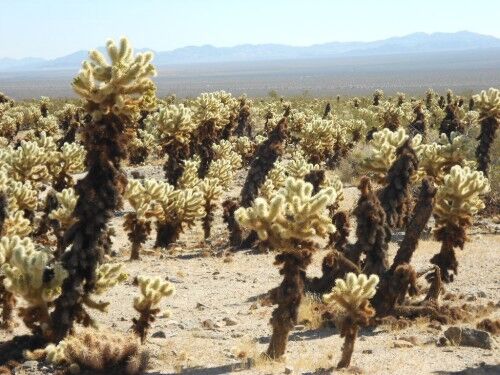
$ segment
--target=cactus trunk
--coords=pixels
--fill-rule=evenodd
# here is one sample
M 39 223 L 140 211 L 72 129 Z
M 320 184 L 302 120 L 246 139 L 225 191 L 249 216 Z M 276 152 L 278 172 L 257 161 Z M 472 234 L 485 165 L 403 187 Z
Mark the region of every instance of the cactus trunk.
M 305 268 L 310 264 L 312 252 L 308 249 L 298 250 L 298 251 L 282 253 L 276 256 L 275 265 L 283 264 L 283 268 L 280 271 L 284 278 L 280 286 L 270 292 L 271 303 L 279 305 L 272 313 L 271 323 L 273 331 L 267 353 L 270 358 L 275 359 L 282 357 L 285 352 L 289 333 L 297 322 L 298 311 L 304 292 Z
M 79 197 L 74 213 L 76 221 L 65 233 L 65 241 L 73 243 L 71 249 L 63 254 L 61 259 L 64 267 L 68 271 L 68 276 L 63 283 L 61 296 L 55 301 L 55 309 L 52 315 L 52 339 L 58 341 L 64 338 L 72 328 L 75 320 L 82 314 L 82 299 L 93 290 L 96 276 L 96 268 L 99 262 L 99 252 L 98 245 L 100 237 L 106 229 L 106 225 L 113 213 L 121 205 L 121 193 L 126 183 L 126 176 L 121 170 L 121 162 L 126 156 L 126 137 L 122 121 L 114 115 L 108 115 L 101 120 L 91 123 L 85 131 L 85 142 L 87 150 L 87 156 L 88 174 L 76 184 L 75 188 Z
M 204 239 L 206 240 L 210 237 L 211 233 L 211 227 L 214 217 L 214 205 L 209 202 L 206 203 L 205 209 L 206 215 L 203 217 L 202 222 L 203 229 L 204 233 Z
M 157 226 L 157 235 L 155 245 L 157 247 L 165 248 L 172 243 L 174 243 L 178 239 L 180 234 L 180 229 L 178 224 L 172 223 L 168 223 L 160 224 L 160 222 Z
M 9 331 L 12 329 L 12 317 L 15 306 L 16 301 L 14 295 L 5 289 L 3 281 L 4 281 L 4 277 L 0 275 L 0 304 L 2 307 L 2 313 L 1 318 L 0 327 Z
M 341 359 L 338 364 L 336 368 L 346 368 L 350 366 L 350 364 L 354 348 L 355 341 L 357 337 L 358 330 L 358 326 L 353 324 L 350 320 L 351 319 L 347 319 L 343 324 L 341 332 L 341 336 L 344 336 L 344 343 L 342 347 L 342 354 Z
M 404 263 L 410 263 L 413 254 L 417 247 L 421 234 L 425 227 L 432 213 L 434 197 L 436 193 L 436 189 L 433 184 L 432 179 L 428 178 L 423 180 L 421 187 L 418 201 L 413 211 L 412 216 L 406 230 L 405 235 L 392 264 L 391 269 L 394 270 L 400 265 Z
M 478 138 L 479 142 L 475 153 L 477 158 L 478 164 L 478 170 L 483 172 L 486 177 L 488 177 L 488 171 L 491 160 L 490 154 L 490 150 L 493 144 L 496 134 L 496 132 L 499 126 L 499 122 L 493 117 L 485 117 L 481 122 L 481 129 L 480 134 Z

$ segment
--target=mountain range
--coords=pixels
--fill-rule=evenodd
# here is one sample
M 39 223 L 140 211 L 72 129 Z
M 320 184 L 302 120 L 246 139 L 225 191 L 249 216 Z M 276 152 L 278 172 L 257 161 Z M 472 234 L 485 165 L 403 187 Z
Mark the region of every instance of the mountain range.
M 415 33 L 404 36 L 369 42 L 333 42 L 302 47 L 277 44 L 262 44 L 256 45 L 246 44 L 229 47 L 216 47 L 209 45 L 184 47 L 168 51 L 155 51 L 154 65 L 159 66 L 186 64 L 237 62 L 250 61 L 294 60 L 301 59 L 317 59 L 343 57 L 392 55 L 403 54 L 496 49 L 500 49 L 500 39 L 491 36 L 465 31 L 453 33 Z M 65 56 L 49 60 L 33 57 L 19 59 L 5 58 L 0 58 L 0 71 L 4 72 L 78 69 L 82 61 L 87 58 L 88 51 L 80 50 Z M 149 49 L 138 49 L 144 51 Z

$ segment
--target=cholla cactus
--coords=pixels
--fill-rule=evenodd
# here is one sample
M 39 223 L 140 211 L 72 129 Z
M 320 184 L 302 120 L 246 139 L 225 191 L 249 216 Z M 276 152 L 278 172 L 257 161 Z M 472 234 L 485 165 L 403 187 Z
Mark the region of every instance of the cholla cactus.
M 143 374 L 148 364 L 148 355 L 141 348 L 134 336 L 92 328 L 85 328 L 71 334 L 57 345 L 49 344 L 45 349 L 24 352 L 26 359 L 39 361 L 43 359 L 48 363 L 64 368 L 67 373 L 76 374 L 80 373 L 138 375 Z
M 241 191 L 241 205 L 244 207 L 248 207 L 256 197 L 260 187 L 264 182 L 269 171 L 273 168 L 274 164 L 278 158 L 283 152 L 283 144 L 287 137 L 287 119 L 283 118 L 271 132 L 268 138 L 259 145 L 256 151 L 245 181 Z
M 183 161 L 184 166 L 182 175 L 179 179 L 177 183 L 178 188 L 186 189 L 187 188 L 194 188 L 200 184 L 201 180 L 198 176 L 198 171 L 200 167 L 200 160 L 198 157 L 194 157 Z
M 221 99 L 221 92 L 216 92 L 212 93 L 203 93 L 197 97 L 193 104 L 194 115 L 193 118 L 197 124 L 201 124 L 209 122 L 212 122 L 216 129 L 221 129 L 228 122 L 230 114 L 229 108 L 224 105 Z
M 381 204 L 386 214 L 387 223 L 393 228 L 403 228 L 407 222 L 412 204 L 411 183 L 414 176 L 418 168 L 418 159 L 415 151 L 410 144 L 410 140 L 407 140 L 402 146 L 398 148 L 396 152 L 397 158 L 388 170 L 386 178 L 387 182 L 386 186 L 382 189 L 379 195 Z
M 192 120 L 192 112 L 190 108 L 186 107 L 182 104 L 176 105 L 173 104 L 160 108 L 159 111 L 148 116 L 145 121 L 146 128 L 156 135 L 159 140 L 168 144 L 172 143 L 185 144 L 189 143 L 192 133 L 197 127 L 196 123 Z
M 487 177 L 490 160 L 490 150 L 493 144 L 500 121 L 500 92 L 498 89 L 490 88 L 487 92 L 483 90 L 480 95 L 475 95 L 474 100 L 480 113 L 479 118 L 481 125 L 481 131 L 479 137 L 479 143 L 476 150 L 476 155 L 478 162 L 478 170 L 482 171 Z
M 315 117 L 304 125 L 300 134 L 300 145 L 310 160 L 316 163 L 329 157 L 333 151 L 337 138 L 337 132 L 340 131 L 332 119 L 323 119 L 319 117 Z
M 123 264 L 104 264 L 99 266 L 96 272 L 96 282 L 91 296 L 85 296 L 84 303 L 87 307 L 98 310 L 102 312 L 107 312 L 107 309 L 110 303 L 100 301 L 98 302 L 93 299 L 93 296 L 98 296 L 103 294 L 110 289 L 118 284 L 123 282 L 128 279 L 128 274 L 123 271 Z M 91 325 L 96 325 L 88 315 L 86 318 Z
M 401 121 L 402 116 L 403 117 L 404 113 L 400 107 L 393 104 L 391 102 L 385 101 L 379 107 L 379 111 L 378 113 L 379 119 L 383 124 L 384 128 L 386 128 L 394 132 L 400 127 Z
M 379 89 L 376 89 L 373 95 L 373 104 L 374 106 L 378 106 L 381 99 L 383 98 L 384 94 L 383 90 Z
M 8 213 L 10 214 L 5 218 L 2 229 L 1 236 L 14 236 L 16 235 L 22 237 L 26 237 L 31 233 L 32 229 L 30 221 L 24 217 L 24 213 L 21 211 L 16 211 Z
M 232 183 L 234 178 L 235 172 L 233 165 L 229 160 L 223 159 L 219 159 L 217 160 L 213 160 L 210 164 L 206 178 L 218 179 L 220 184 L 224 190 L 228 190 Z
M 384 182 L 389 169 L 397 158 L 397 149 L 401 147 L 409 138 L 404 129 L 401 128 L 394 132 L 388 129 L 384 129 L 378 132 L 373 133 L 373 138 L 370 142 L 371 150 L 362 163 L 363 167 L 373 173 L 376 179 L 380 182 Z M 416 136 L 411 142 L 411 145 L 415 147 L 419 145 L 421 138 Z
M 4 191 L 7 197 L 8 205 L 8 210 L 11 212 L 20 211 L 24 212 L 25 216 L 30 219 L 34 217 L 34 213 L 37 207 L 38 199 L 38 191 L 28 182 L 24 182 L 26 183 L 10 180 L 8 180 Z M 0 174 L 2 174 L 1 170 Z
M 176 241 L 185 228 L 189 228 L 194 225 L 196 221 L 205 215 L 203 194 L 197 189 L 188 189 L 174 190 L 172 186 L 168 185 L 164 190 L 158 200 L 161 210 L 157 217 L 158 225 L 156 242 L 155 246 L 160 247 L 165 247 Z
M 441 183 L 446 173 L 449 173 L 450 169 L 455 165 L 473 167 L 475 162 L 465 159 L 463 150 L 466 146 L 467 139 L 462 135 L 458 133 L 451 133 L 449 137 L 442 133 L 437 143 L 435 142 L 428 144 L 421 144 L 418 149 L 420 174 L 421 176 L 425 174 L 435 179 L 437 183 Z
M 34 245 L 31 239 L 28 237 L 21 239 L 18 235 L 13 236 L 3 236 L 0 241 L 0 272 L 3 265 L 8 263 L 12 256 L 12 254 L 20 248 L 27 248 L 34 251 Z M 0 274 L 0 304 L 2 311 L 0 325 L 0 327 L 9 330 L 12 328 L 12 316 L 16 303 L 16 299 L 13 293 L 6 290 L 4 283 L 5 277 L 2 271 Z
M 140 257 L 141 244 L 145 243 L 152 229 L 152 221 L 154 217 L 160 214 L 159 205 L 155 202 L 154 198 L 161 190 L 161 186 L 150 180 L 145 180 L 144 185 L 138 180 L 130 180 L 127 185 L 124 195 L 134 210 L 134 211 L 126 214 L 123 226 L 128 233 L 128 237 L 132 244 L 130 260 L 138 260 Z
M 245 162 L 246 163 L 251 159 L 254 153 L 256 148 L 256 144 L 249 138 L 245 136 L 241 137 L 238 137 L 231 140 L 232 141 L 234 145 L 234 149 L 242 158 Z
M 137 281 L 140 289 L 141 295 L 134 299 L 134 308 L 140 315 L 138 319 L 134 318 L 133 323 L 132 330 L 140 339 L 143 344 L 147 336 L 147 332 L 151 325 L 151 323 L 155 321 L 156 316 L 160 314 L 162 310 L 158 307 L 161 301 L 164 297 L 172 296 L 175 292 L 175 289 L 172 284 L 158 277 L 138 277 Z M 168 314 L 168 312 L 163 312 L 163 314 Z
M 75 184 L 71 175 L 84 172 L 86 153 L 85 149 L 82 145 L 75 143 L 64 143 L 59 151 L 52 152 L 49 161 L 48 168 L 54 182 L 54 189 L 60 191 L 67 187 L 71 187 Z
M 326 207 L 335 201 L 337 193 L 333 188 L 324 189 L 312 196 L 313 185 L 290 177 L 286 182 L 285 187 L 279 190 L 270 201 L 258 197 L 250 208 L 240 208 L 235 212 L 236 218 L 240 225 L 256 231 L 262 241 L 266 241 L 274 248 L 288 251 L 292 251 L 294 241 L 305 243 L 317 236 L 323 237 L 335 230 L 327 213 Z
M 242 167 L 242 157 L 236 152 L 232 143 L 227 140 L 222 140 L 218 143 L 213 145 L 214 156 L 213 160 L 217 160 L 221 159 L 229 161 L 233 169 L 236 170 Z
M 73 82 L 73 88 L 85 101 L 85 110 L 92 115 L 92 120 L 83 127 L 83 143 L 87 151 L 85 163 L 88 168 L 88 174 L 76 184 L 75 189 L 79 198 L 74 213 L 76 221 L 65 238 L 72 246 L 62 257 L 63 265 L 69 275 L 63 284 L 63 292 L 57 300 L 51 318 L 53 335 L 52 340 L 59 341 L 69 332 L 82 309 L 81 304 L 85 296 L 90 294 L 95 283 L 96 270 L 99 259 L 99 241 L 104 235 L 107 223 L 121 203 L 121 196 L 126 185 L 126 178 L 121 168 L 121 163 L 126 157 L 129 131 L 134 127 L 142 109 L 147 109 L 154 100 L 155 87 L 150 78 L 156 72 L 151 62 L 153 53 L 138 54 L 135 58 L 127 38 L 122 38 L 118 47 L 111 41 L 107 41 L 107 50 L 110 60 L 110 65 L 99 51 L 90 51 L 90 61 L 85 61 L 80 72 Z
M 2 269 L 5 275 L 4 285 L 6 289 L 14 295 L 22 298 L 27 302 L 28 306 L 21 309 L 20 315 L 28 328 L 35 332 L 40 329 L 44 331 L 48 329 L 49 320 L 49 306 L 60 294 L 63 281 L 67 276 L 67 272 L 59 262 L 54 262 L 53 257 L 48 249 L 42 249 L 38 250 L 34 248 L 33 244 L 26 240 L 20 241 L 15 238 L 11 238 L 8 243 L 11 252 L 9 261 L 3 265 Z
M 168 182 L 175 186 L 183 171 L 183 160 L 187 159 L 190 153 L 190 143 L 194 133 L 198 125 L 192 118 L 193 112 L 182 104 L 176 105 L 172 104 L 161 108 L 158 112 L 152 114 L 146 118 L 145 123 L 148 130 L 157 137 L 158 142 L 162 145 L 162 153 L 169 155 L 165 163 L 164 168 Z
M 214 210 L 215 210 L 217 201 L 222 197 L 223 189 L 218 178 L 210 178 L 206 177 L 201 183 L 199 187 L 203 195 L 205 215 L 202 220 L 203 220 L 203 227 L 205 240 L 209 238 L 211 233 L 211 227 L 214 217 Z
M 92 50 L 89 54 L 90 61 L 84 61 L 80 74 L 73 80 L 73 89 L 88 102 L 88 110 L 92 114 L 94 121 L 100 121 L 103 116 L 112 114 L 127 122 L 136 118 L 143 103 L 143 97 L 155 89 L 150 77 L 156 74 L 155 68 L 151 63 L 153 56 L 152 52 L 140 53 L 133 57 L 133 50 L 127 38 L 122 38 L 118 48 L 111 39 L 106 42 L 107 51 L 111 62 L 107 62 L 105 57 L 98 50 Z
M 74 189 L 64 189 L 63 191 L 56 193 L 56 197 L 59 207 L 51 212 L 48 217 L 53 220 L 57 220 L 60 228 L 64 231 L 70 227 L 75 221 L 75 219 L 73 216 L 73 212 L 77 203 L 77 196 Z
M 271 200 L 258 197 L 249 208 L 240 208 L 235 211 L 234 215 L 239 225 L 254 230 L 262 241 L 266 242 L 272 247 L 282 251 L 276 258 L 275 265 L 284 265 L 280 273 L 285 276 L 280 286 L 270 292 L 271 303 L 279 305 L 273 312 L 271 323 L 273 327 L 273 334 L 266 354 L 273 359 L 281 357 L 285 352 L 289 333 L 297 321 L 298 308 L 304 293 L 304 281 L 303 275 L 308 265 L 311 261 L 311 255 L 314 248 L 312 241 L 318 237 L 324 237 L 335 231 L 327 207 L 334 202 L 337 192 L 332 188 L 323 189 L 313 196 L 313 185 L 297 179 L 289 178 L 286 182 L 285 187 L 279 190 Z
M 359 325 L 367 325 L 370 318 L 374 316 L 375 312 L 371 307 L 369 301 L 376 293 L 376 288 L 380 278 L 376 275 L 372 275 L 368 278 L 364 273 L 357 276 L 353 273 L 349 273 L 345 281 L 342 279 L 337 279 L 334 287 L 331 293 L 323 295 L 323 300 L 328 304 L 335 304 L 340 310 L 340 327 L 341 337 L 345 338 L 344 344 L 342 350 L 342 357 L 337 366 L 337 368 L 349 367 L 350 364 Z
M 69 188 L 55 194 L 57 202 L 57 207 L 48 214 L 48 219 L 53 220 L 52 225 L 57 241 L 57 249 L 56 254 L 61 255 L 64 251 L 64 234 L 76 221 L 76 220 L 73 214 L 77 203 L 78 198 L 74 190 L 74 189 Z
M 457 247 L 463 248 L 467 237 L 466 230 L 472 223 L 472 216 L 485 207 L 479 196 L 485 194 L 490 190 L 488 179 L 484 177 L 482 172 L 472 171 L 467 167 L 453 166 L 449 174 L 445 176 L 443 185 L 439 186 L 436 196 L 436 201 L 434 209 L 434 215 L 436 219 L 436 226 L 435 235 L 436 239 L 442 242 L 441 252 L 432 258 L 431 262 L 439 266 L 441 270 L 441 275 L 445 281 L 452 281 L 453 277 L 448 271 L 452 271 L 457 274 L 458 263 L 455 256 L 454 248 Z
M 47 152 L 45 148 L 41 147 L 35 142 L 31 142 L 21 141 L 20 146 L 16 149 L 8 149 L 5 155 L 5 162 L 7 165 L 8 174 L 17 181 L 31 181 L 32 183 L 47 182 L 49 179 L 49 173 L 46 164 L 52 154 Z
M 464 133 L 464 126 L 461 121 L 459 113 L 459 109 L 457 105 L 453 103 L 449 103 L 445 109 L 445 116 L 441 122 L 439 130 L 440 134 L 444 133 L 449 137 L 453 132 Z

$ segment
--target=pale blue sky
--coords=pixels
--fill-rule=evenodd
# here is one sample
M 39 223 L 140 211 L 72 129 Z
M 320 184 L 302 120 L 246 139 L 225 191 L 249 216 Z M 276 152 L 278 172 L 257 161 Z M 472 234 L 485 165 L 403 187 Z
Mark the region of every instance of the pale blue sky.
M 103 44 L 108 37 L 117 38 L 124 34 L 129 37 L 136 48 L 145 47 L 157 50 L 168 50 L 189 45 L 211 44 L 217 46 L 229 46 L 246 43 L 281 43 L 293 45 L 306 45 L 335 41 L 368 41 L 403 35 L 417 31 L 430 32 L 440 31 L 447 32 L 466 30 L 500 37 L 500 1 L 494 0 L 453 1 L 443 0 L 379 0 L 375 1 L 345 0 L 341 1 L 325 0 L 152 0 L 0 0 L 0 57 L 12 57 L 17 58 L 29 56 L 52 58 L 60 56 L 82 49 L 89 49 Z

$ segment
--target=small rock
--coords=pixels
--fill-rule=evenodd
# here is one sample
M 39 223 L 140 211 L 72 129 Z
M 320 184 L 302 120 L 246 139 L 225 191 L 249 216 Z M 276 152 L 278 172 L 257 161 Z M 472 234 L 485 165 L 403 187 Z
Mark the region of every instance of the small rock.
M 373 354 L 373 350 L 369 349 L 365 349 L 367 350 L 363 350 L 362 353 L 363 354 Z
M 156 331 L 158 332 L 154 332 L 151 337 L 154 338 L 166 338 L 166 336 L 165 332 L 161 331 Z
M 492 349 L 492 339 L 489 333 L 485 331 L 475 329 L 452 326 L 444 332 L 445 337 L 453 344 L 457 345 L 464 346 L 476 347 L 486 349 Z
M 293 368 L 292 368 L 288 366 L 286 366 L 284 371 L 285 372 L 283 373 L 288 375 L 293 373 Z
M 227 317 L 223 319 L 227 327 L 228 326 L 234 326 L 238 324 L 239 323 L 235 320 L 231 318 Z
M 476 299 L 478 298 L 474 295 L 469 295 L 466 300 L 470 302 L 478 300 Z
M 477 297 L 482 298 L 486 298 L 487 296 L 485 292 L 484 291 L 481 291 L 477 292 Z
M 419 344 L 418 339 L 416 336 L 402 336 L 398 338 L 400 339 L 398 340 L 406 341 L 410 343 L 415 346 Z
M 202 304 L 198 302 L 196 305 L 196 309 L 199 310 L 204 310 L 208 307 L 207 306 Z
M 410 342 L 403 340 L 394 340 L 393 343 L 393 347 L 396 348 L 412 348 L 414 345 Z
M 442 336 L 438 339 L 438 340 L 436 344 L 436 345 L 441 346 L 449 346 L 450 344 L 449 340 L 446 337 Z
M 220 328 L 220 325 L 216 323 L 215 323 L 210 319 L 208 319 L 202 322 L 202 327 L 205 329 L 211 330 L 215 330 L 216 328 Z

